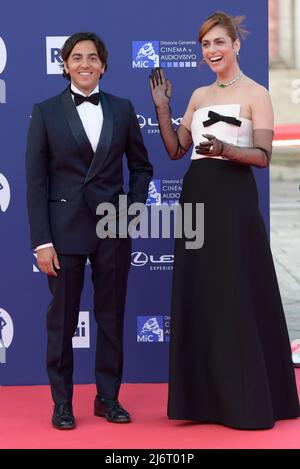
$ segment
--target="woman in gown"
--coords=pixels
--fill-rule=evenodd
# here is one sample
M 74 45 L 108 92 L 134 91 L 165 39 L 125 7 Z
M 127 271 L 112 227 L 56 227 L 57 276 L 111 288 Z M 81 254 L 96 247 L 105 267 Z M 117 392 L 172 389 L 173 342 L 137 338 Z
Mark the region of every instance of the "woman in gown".
M 246 32 L 242 25 L 243 17 L 233 17 L 217 11 L 202 24 L 199 35 L 204 60 L 216 75 L 216 81 L 210 85 L 195 89 L 177 132 L 172 127 L 169 104 L 172 87 L 160 68 L 154 70 L 150 78 L 151 91 L 159 121 L 161 136 L 171 159 L 179 159 L 194 145 L 189 170 L 185 173 L 180 202 L 183 210 L 185 203 L 204 203 L 204 246 L 200 249 L 186 249 L 186 238 L 176 239 L 172 296 L 168 415 L 172 419 L 217 423 L 243 429 L 263 429 L 273 427 L 276 420 L 299 417 L 299 403 L 286 324 L 271 253 L 263 221 L 259 211 L 257 189 L 251 166 L 262 168 L 268 167 L 272 150 L 273 126 L 273 111 L 268 91 L 241 72 L 237 58 L 240 47 L 240 39 Z

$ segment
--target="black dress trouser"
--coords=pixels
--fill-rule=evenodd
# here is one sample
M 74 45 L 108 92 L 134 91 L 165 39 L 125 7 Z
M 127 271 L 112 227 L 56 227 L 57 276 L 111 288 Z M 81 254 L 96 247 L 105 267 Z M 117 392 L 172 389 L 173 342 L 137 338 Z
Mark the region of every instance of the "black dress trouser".
M 80 306 L 80 299 L 84 281 L 85 264 L 88 256 L 91 266 L 94 294 L 94 312 L 97 325 L 97 341 L 96 346 L 95 369 L 97 392 L 99 396 L 109 399 L 117 399 L 122 377 L 123 361 L 123 324 L 128 274 L 130 266 L 131 248 L 131 239 L 107 238 L 99 241 L 96 251 L 88 255 L 58 255 L 60 266 L 57 277 L 49 276 L 48 281 L 52 297 L 47 312 L 47 331 L 48 335 L 47 354 L 47 368 L 53 400 L 56 404 L 72 402 L 73 390 L 73 359 L 72 338 L 76 331 Z

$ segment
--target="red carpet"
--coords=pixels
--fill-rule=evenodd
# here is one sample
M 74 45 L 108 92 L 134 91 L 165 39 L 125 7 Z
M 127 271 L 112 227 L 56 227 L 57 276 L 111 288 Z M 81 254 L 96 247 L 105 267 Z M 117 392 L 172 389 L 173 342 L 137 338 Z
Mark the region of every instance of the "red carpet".
M 166 384 L 123 384 L 121 393 L 120 402 L 131 412 L 133 419 L 132 424 L 112 424 L 101 418 L 94 417 L 92 412 L 95 389 L 95 385 L 75 385 L 74 402 L 74 411 L 77 422 L 77 429 L 68 431 L 61 431 L 53 429 L 50 422 L 52 410 L 49 386 L 19 387 L 0 387 L 0 449 L 39 448 L 95 448 L 114 449 L 139 448 L 167 449 L 204 448 L 209 449 L 226 448 L 230 449 L 245 448 L 300 448 L 300 419 L 279 421 L 272 430 L 256 431 L 240 431 L 217 425 L 199 424 L 167 420 L 166 409 L 167 388 Z M 298 389 L 300 388 L 300 369 L 296 370 Z
M 274 140 L 291 140 L 300 139 L 300 125 L 298 124 L 290 124 L 286 125 L 279 125 L 275 126 Z

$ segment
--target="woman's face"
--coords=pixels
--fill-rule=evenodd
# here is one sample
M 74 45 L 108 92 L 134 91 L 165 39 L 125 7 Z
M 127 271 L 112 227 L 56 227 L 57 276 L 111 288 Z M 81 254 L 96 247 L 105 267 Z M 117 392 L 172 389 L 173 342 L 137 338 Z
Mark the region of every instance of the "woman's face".
M 202 40 L 202 49 L 203 57 L 205 61 L 215 73 L 222 73 L 236 63 L 236 55 L 239 50 L 240 46 L 239 38 L 233 42 L 231 38 L 223 27 L 215 26 L 209 31 L 205 34 Z

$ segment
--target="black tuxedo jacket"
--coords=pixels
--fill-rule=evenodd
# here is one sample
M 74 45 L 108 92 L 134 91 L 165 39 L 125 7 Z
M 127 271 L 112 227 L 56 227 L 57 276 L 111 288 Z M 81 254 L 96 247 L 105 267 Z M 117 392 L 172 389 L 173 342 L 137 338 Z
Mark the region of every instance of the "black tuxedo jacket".
M 96 233 L 96 206 L 102 202 L 110 202 L 116 205 L 120 194 L 124 194 L 123 185 L 123 154 L 126 154 L 129 173 L 129 184 L 128 203 L 145 202 L 152 173 L 152 166 L 149 162 L 134 109 L 130 101 L 102 92 L 100 94 L 103 113 L 103 125 L 98 145 L 95 154 L 90 144 L 72 98 L 69 87 L 60 94 L 34 106 L 29 129 L 26 155 L 27 197 L 32 248 L 51 241 L 59 254 L 86 254 L 95 250 L 98 240 Z

